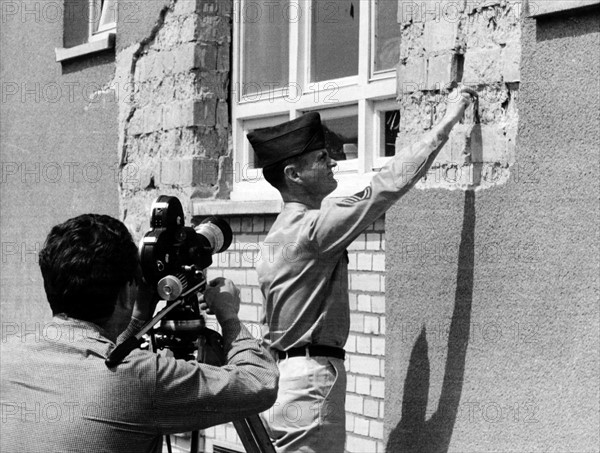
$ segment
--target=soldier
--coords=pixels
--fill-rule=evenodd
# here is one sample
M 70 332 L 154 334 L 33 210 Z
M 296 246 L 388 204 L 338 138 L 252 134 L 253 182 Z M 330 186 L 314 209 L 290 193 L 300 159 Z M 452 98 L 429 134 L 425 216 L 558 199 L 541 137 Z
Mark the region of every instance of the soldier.
M 262 164 L 265 179 L 279 191 L 285 204 L 265 240 L 270 253 L 262 258 L 257 267 L 259 282 L 264 298 L 264 341 L 279 361 L 280 383 L 278 398 L 272 409 L 262 415 L 278 452 L 343 452 L 345 443 L 345 399 L 346 379 L 344 346 L 349 333 L 348 262 L 346 249 L 354 239 L 383 214 L 423 176 L 445 143 L 452 128 L 460 119 L 476 93 L 466 87 L 454 92 L 444 118 L 418 142 L 402 150 L 372 178 L 370 185 L 355 195 L 342 200 L 323 200 L 338 187 L 332 170 L 337 164 L 327 153 L 319 113 L 310 113 L 277 126 L 254 130 L 247 136 Z M 407 168 L 418 169 L 407 174 Z

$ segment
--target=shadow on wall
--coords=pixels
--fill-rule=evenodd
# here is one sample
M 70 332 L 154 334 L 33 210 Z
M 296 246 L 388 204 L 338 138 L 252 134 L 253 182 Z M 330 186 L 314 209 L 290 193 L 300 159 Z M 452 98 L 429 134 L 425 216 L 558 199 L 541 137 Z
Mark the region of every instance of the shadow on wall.
M 428 356 L 427 332 L 424 326 L 412 349 L 404 386 L 401 419 L 388 438 L 387 453 L 440 453 L 448 450 L 458 411 L 463 385 L 466 354 L 470 331 L 462 326 L 470 326 L 473 291 L 474 259 L 475 204 L 475 191 L 469 190 L 465 194 L 462 232 L 459 250 L 456 292 L 454 308 L 448 338 L 448 350 L 441 394 L 436 412 L 426 421 L 426 413 L 430 380 L 430 366 Z

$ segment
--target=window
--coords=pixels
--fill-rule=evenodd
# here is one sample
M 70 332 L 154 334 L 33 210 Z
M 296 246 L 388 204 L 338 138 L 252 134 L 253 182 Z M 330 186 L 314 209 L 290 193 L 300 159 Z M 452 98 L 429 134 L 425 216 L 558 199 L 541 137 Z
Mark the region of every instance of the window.
M 338 188 L 333 196 L 357 192 L 370 178 L 370 173 L 379 168 L 394 152 L 399 120 L 398 106 L 395 100 L 396 92 L 395 67 L 399 59 L 400 26 L 396 22 L 398 2 L 387 0 L 370 1 L 354 0 L 238 0 L 235 4 L 232 100 L 233 143 L 235 166 L 232 200 L 278 199 L 278 194 L 262 177 L 261 171 L 255 164 L 254 153 L 246 137 L 249 130 L 274 125 L 312 111 L 319 111 L 324 125 L 326 146 L 332 157 L 338 161 Z
M 116 0 L 89 0 L 90 4 L 89 36 L 91 41 L 92 40 L 98 39 L 101 35 L 112 31 L 114 32 L 116 28 L 116 21 L 117 7 Z
M 64 7 L 64 24 L 63 47 L 55 49 L 56 61 L 63 61 L 114 48 L 114 38 L 116 30 L 117 16 L 117 0 L 65 0 Z

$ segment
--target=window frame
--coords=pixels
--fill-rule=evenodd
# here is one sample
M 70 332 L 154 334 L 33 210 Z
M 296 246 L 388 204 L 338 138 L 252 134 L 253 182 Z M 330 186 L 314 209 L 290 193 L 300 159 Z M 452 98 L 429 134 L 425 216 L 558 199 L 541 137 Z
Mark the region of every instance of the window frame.
M 114 14 L 115 20 L 103 26 L 99 25 L 101 20 L 104 6 L 108 7 L 108 0 L 102 6 L 102 0 L 88 0 L 88 4 L 89 18 L 88 23 L 89 27 L 88 36 L 88 42 L 98 41 L 105 39 L 107 35 L 116 33 L 116 30 L 118 18 L 118 0 L 115 0 L 111 6 L 115 9 Z M 99 10 L 99 17 L 96 21 L 94 17 L 96 10 Z M 100 3 L 101 7 L 97 7 Z
M 380 141 L 374 132 L 381 127 L 379 117 L 383 107 L 390 110 L 392 104 L 396 105 L 396 68 L 374 72 L 376 2 L 360 2 L 359 22 L 358 75 L 317 82 L 310 82 L 310 56 L 311 16 L 305 12 L 310 11 L 311 0 L 290 0 L 290 4 L 303 12 L 299 20 L 289 22 L 289 72 L 287 88 L 266 91 L 243 97 L 244 19 L 242 15 L 234 21 L 233 34 L 232 87 L 232 130 L 234 169 L 231 199 L 235 201 L 280 199 L 279 193 L 264 180 L 261 169 L 250 169 L 250 148 L 246 135 L 248 124 L 266 124 L 273 117 L 286 117 L 289 121 L 311 111 L 322 111 L 325 117 L 336 108 L 342 111 L 356 108 L 358 115 L 358 158 L 347 161 L 339 161 L 337 169 L 338 188 L 330 197 L 345 196 L 362 189 L 370 180 L 374 171 L 385 159 L 379 157 Z M 239 12 L 244 11 L 245 0 L 236 0 Z

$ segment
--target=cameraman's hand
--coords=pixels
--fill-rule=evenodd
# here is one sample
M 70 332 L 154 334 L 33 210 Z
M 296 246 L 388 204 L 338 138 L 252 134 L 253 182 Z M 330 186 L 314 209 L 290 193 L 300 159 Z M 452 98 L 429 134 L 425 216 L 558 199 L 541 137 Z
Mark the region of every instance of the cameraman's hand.
M 207 306 L 210 312 L 215 314 L 219 323 L 222 324 L 231 319 L 238 319 L 238 315 L 240 303 L 240 293 L 238 289 L 231 280 L 219 277 L 211 281 L 204 292 L 204 303 L 200 306 L 203 308 Z
M 138 271 L 137 283 L 135 286 L 136 291 L 134 308 L 133 309 L 132 316 L 142 321 L 147 321 L 152 318 L 159 298 L 158 294 L 155 288 L 148 285 L 144 282 L 141 273 L 141 268 Z

